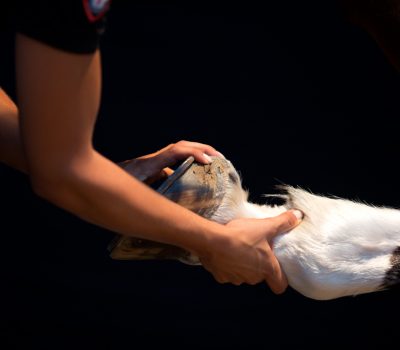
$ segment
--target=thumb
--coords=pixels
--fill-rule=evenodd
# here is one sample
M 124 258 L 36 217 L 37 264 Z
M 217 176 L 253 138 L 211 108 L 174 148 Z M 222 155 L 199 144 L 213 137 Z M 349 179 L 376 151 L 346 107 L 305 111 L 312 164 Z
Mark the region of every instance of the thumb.
M 271 239 L 282 233 L 287 232 L 296 226 L 300 223 L 304 216 L 303 212 L 296 209 L 292 209 L 270 219 L 273 221 L 273 225 L 274 229 L 268 234 L 268 238 Z

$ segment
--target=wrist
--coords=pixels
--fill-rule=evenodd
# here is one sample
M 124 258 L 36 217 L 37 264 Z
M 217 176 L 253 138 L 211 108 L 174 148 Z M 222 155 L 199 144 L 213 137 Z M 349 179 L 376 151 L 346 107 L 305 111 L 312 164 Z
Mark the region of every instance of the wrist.
M 199 233 L 191 235 L 191 239 L 183 244 L 184 248 L 189 251 L 193 254 L 200 257 L 208 259 L 212 257 L 225 247 L 229 246 L 231 239 L 230 235 L 228 233 L 228 229 L 224 225 L 220 224 L 207 220 L 206 228 Z M 197 237 L 196 240 L 192 238 Z

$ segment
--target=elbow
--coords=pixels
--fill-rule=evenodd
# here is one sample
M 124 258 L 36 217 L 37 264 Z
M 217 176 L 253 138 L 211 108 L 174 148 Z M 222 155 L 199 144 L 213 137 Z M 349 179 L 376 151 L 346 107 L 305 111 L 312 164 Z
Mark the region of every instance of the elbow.
M 33 161 L 29 162 L 29 172 L 31 187 L 35 194 L 44 199 L 50 202 L 58 207 L 78 215 L 87 207 L 87 196 L 88 192 L 93 193 L 88 185 L 92 180 L 93 169 L 90 166 L 90 158 L 86 157 L 75 157 L 74 159 L 68 160 L 59 160 L 39 165 Z
M 41 172 L 30 172 L 30 181 L 33 192 L 40 197 L 49 201 L 61 207 L 65 207 L 73 191 L 76 182 L 76 178 L 73 173 L 67 169 L 63 169 L 55 172 L 47 172 L 45 175 Z
M 44 160 L 43 157 L 31 155 L 27 160 L 31 187 L 34 193 L 58 206 L 65 208 L 75 205 L 77 200 L 81 197 L 82 188 L 91 180 L 91 175 L 93 171 L 90 166 L 92 157 L 91 153 L 86 154 L 88 155 L 71 157 L 60 157 L 51 156 L 49 160 Z
M 35 174 L 31 174 L 30 177 L 31 188 L 36 195 L 45 199 L 49 199 L 54 196 L 57 192 L 57 188 L 66 186 L 61 179 L 49 176 L 44 176 Z

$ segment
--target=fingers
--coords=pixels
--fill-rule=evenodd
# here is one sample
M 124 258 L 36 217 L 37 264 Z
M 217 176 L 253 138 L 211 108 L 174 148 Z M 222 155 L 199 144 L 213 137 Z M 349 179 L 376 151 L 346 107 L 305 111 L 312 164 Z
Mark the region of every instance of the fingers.
M 238 286 L 242 285 L 243 283 L 254 284 L 256 283 L 250 283 L 253 281 L 245 281 L 245 279 L 234 274 L 220 271 L 211 265 L 205 260 L 201 259 L 202 265 L 207 271 L 211 273 L 216 281 L 221 284 L 227 284 L 229 283 Z M 256 282 L 260 282 L 263 280 L 259 280 Z
M 174 172 L 174 170 L 168 167 L 167 167 L 163 169 L 163 171 L 166 177 L 167 177 L 173 174 Z
M 156 173 L 154 175 L 147 178 L 143 181 L 147 184 L 150 185 L 155 182 L 160 180 L 168 178 L 169 176 L 173 174 L 174 171 L 170 168 L 167 167 Z
M 210 156 L 213 156 L 225 158 L 222 154 L 223 153 L 218 152 L 215 148 L 209 145 L 196 142 L 185 141 L 183 140 L 181 141 L 179 141 L 178 144 L 182 144 L 182 145 L 187 147 L 194 148 L 201 150 L 204 153 Z
M 183 146 L 181 146 L 181 148 L 176 150 L 176 155 L 180 158 L 184 158 L 188 157 L 192 155 L 195 159 L 196 161 L 204 164 L 208 164 L 212 162 L 212 158 L 201 149 L 193 147 Z M 183 157 L 180 156 L 183 155 Z
M 281 268 L 279 262 L 275 256 L 271 252 L 269 263 L 270 272 L 268 273 L 266 277 L 266 281 L 272 291 L 276 294 L 282 294 L 286 289 L 288 285 L 288 282 L 286 276 Z
M 300 211 L 296 209 L 292 209 L 281 214 L 275 217 L 266 219 L 273 225 L 273 229 L 268 231 L 268 239 L 271 239 L 282 233 L 288 232 L 289 231 L 300 223 L 303 218 L 304 214 Z
M 267 250 L 269 251 L 268 267 L 268 271 L 269 271 L 266 275 L 266 281 L 272 291 L 276 294 L 280 294 L 284 292 L 288 286 L 288 282 L 286 276 L 281 268 L 278 260 L 274 254 L 269 246 L 268 246 Z M 273 229 L 268 234 L 268 239 L 271 239 L 282 233 L 289 231 L 300 223 L 303 218 L 304 214 L 300 211 L 296 209 L 292 209 L 279 215 L 275 217 L 270 219 L 273 223 Z
M 180 146 L 175 146 L 162 153 L 157 156 L 161 162 L 160 165 L 164 167 L 172 165 L 178 161 L 188 158 L 189 156 L 193 156 L 196 161 L 204 164 L 208 164 L 212 162 L 212 160 L 209 155 L 205 154 L 202 150 L 196 148 L 179 145 Z
M 221 284 L 227 284 L 229 283 L 238 286 L 242 285 L 244 283 L 243 280 L 242 280 L 238 278 L 229 278 L 229 279 L 215 274 L 213 275 L 216 281 Z
M 224 156 L 212 147 L 208 145 L 195 142 L 184 141 L 180 141 L 175 144 L 171 144 L 156 152 L 121 163 L 120 166 L 126 170 L 126 171 L 140 180 L 150 183 L 166 177 L 172 174 L 173 170 L 167 167 L 173 166 L 177 161 L 193 156 L 198 163 L 208 164 L 212 162 L 211 156 L 223 157 Z
M 255 285 L 263 281 L 263 279 L 258 276 L 254 276 L 250 277 L 248 276 L 234 275 L 220 274 L 210 271 L 208 272 L 211 272 L 216 281 L 221 284 L 225 284 L 229 283 L 238 286 L 243 285 L 241 284 Z
M 163 159 L 165 166 L 172 165 L 175 161 L 181 160 L 190 156 L 194 157 L 196 161 L 204 164 L 208 164 L 212 162 L 211 156 L 224 157 L 221 153 L 217 151 L 211 146 L 204 144 L 196 142 L 183 141 L 179 141 L 178 143 L 170 145 L 164 149 L 159 153 L 159 157 Z

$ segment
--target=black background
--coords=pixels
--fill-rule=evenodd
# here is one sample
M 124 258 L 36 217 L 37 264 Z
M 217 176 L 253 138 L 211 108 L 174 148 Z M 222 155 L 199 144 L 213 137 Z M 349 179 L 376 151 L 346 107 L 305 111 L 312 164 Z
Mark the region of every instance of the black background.
M 285 1 L 261 6 L 245 2 L 227 5 L 198 2 L 182 4 L 146 1 L 131 3 L 114 1 L 106 33 L 102 39 L 103 69 L 103 99 L 95 135 L 95 147 L 112 160 L 119 161 L 152 152 L 170 143 L 183 139 L 209 143 L 226 155 L 240 172 L 253 201 L 263 201 L 261 194 L 273 191 L 273 186 L 282 182 L 307 188 L 314 192 L 361 200 L 377 205 L 399 206 L 398 155 L 400 151 L 397 123 L 400 86 L 398 75 L 371 38 L 363 31 L 346 22 L 332 1 Z M 320 348 L 332 344 L 365 348 L 397 343 L 399 297 L 395 290 L 322 302 L 310 300 L 289 289 L 283 296 L 274 296 L 265 285 L 237 287 L 217 284 L 206 271 L 174 262 L 119 262 L 110 260 L 106 247 L 114 234 L 86 223 L 32 195 L 27 177 L 1 165 L 1 288 L 3 292 L 1 308 L 3 348 L 69 348 L 117 349 L 159 345 L 176 347 L 213 346 L 285 347 L 289 345 Z M 2 45 L 1 85 L 14 95 L 12 41 L 4 37 Z

